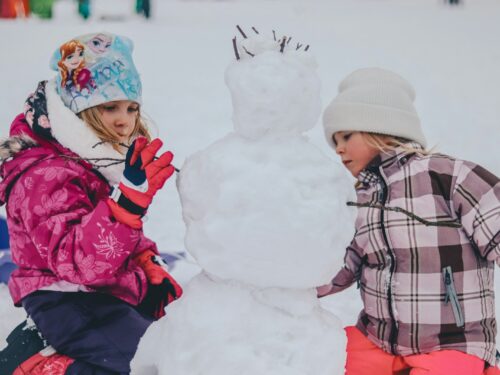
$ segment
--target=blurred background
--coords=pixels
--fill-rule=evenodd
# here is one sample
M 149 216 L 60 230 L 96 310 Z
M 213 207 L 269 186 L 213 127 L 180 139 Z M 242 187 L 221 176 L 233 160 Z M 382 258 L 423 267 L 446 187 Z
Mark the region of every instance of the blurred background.
M 272 35 L 272 30 L 310 45 L 310 51 L 317 59 L 324 107 L 335 96 L 340 80 L 354 70 L 363 67 L 377 66 L 395 71 L 407 78 L 417 90 L 416 104 L 428 141 L 437 151 L 479 163 L 495 174 L 500 175 L 500 0 L 0 0 L 0 138 L 8 136 L 10 123 L 23 109 L 24 102 L 40 80 L 49 79 L 56 74 L 49 69 L 49 58 L 58 46 L 74 36 L 90 32 L 107 31 L 128 36 L 135 42 L 134 58 L 143 81 L 144 108 L 165 144 L 175 155 L 174 164 L 180 168 L 188 156 L 206 147 L 232 130 L 232 108 L 230 95 L 224 81 L 224 71 L 234 58 L 231 40 L 237 33 L 235 24 L 250 32 L 253 25 L 263 34 Z M 145 230 L 163 253 L 169 255 L 174 274 L 183 284 L 200 270 L 186 252 L 184 241 L 185 228 L 175 182 L 170 182 L 161 192 L 149 212 Z M 5 223 L 0 221 L 0 348 L 7 334 L 24 316 L 23 310 L 12 307 L 5 280 L 11 269 Z M 355 321 L 361 305 L 357 290 L 353 288 L 323 300 L 324 305 L 339 316 L 346 325 Z M 336 156 L 326 143 L 319 124 L 306 135 L 336 163 Z M 352 232 L 354 226 L 339 217 L 339 225 Z M 331 249 L 342 254 L 345 249 Z M 500 312 L 500 298 L 496 310 Z

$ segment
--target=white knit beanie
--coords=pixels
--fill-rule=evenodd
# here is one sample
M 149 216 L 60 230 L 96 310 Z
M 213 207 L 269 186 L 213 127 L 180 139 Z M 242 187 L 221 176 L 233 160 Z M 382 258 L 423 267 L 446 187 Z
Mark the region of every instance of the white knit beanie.
M 410 83 L 397 74 L 390 71 L 378 68 L 364 68 L 353 72 L 342 81 L 339 86 L 339 93 L 324 111 L 323 118 L 324 130 L 328 142 L 334 149 L 333 134 L 339 131 L 358 131 L 369 132 L 400 137 L 415 141 L 426 148 L 426 140 L 421 128 L 420 121 L 413 104 L 415 97 L 415 92 Z

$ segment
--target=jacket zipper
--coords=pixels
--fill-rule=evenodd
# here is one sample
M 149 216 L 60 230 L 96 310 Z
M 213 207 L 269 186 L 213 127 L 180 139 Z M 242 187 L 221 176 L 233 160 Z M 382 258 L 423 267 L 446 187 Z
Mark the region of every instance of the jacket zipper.
M 390 247 L 385 228 L 384 221 L 384 210 L 380 210 L 380 221 L 383 238 L 385 243 L 387 247 L 387 251 L 391 261 L 390 268 L 389 278 L 387 291 L 388 303 L 388 307 L 389 313 L 391 320 L 391 330 L 389 340 L 390 345 L 392 354 L 397 355 L 396 346 L 396 341 L 398 334 L 398 326 L 394 314 L 392 303 L 392 282 L 393 274 L 395 270 L 395 257 Z M 385 205 L 387 198 L 388 188 L 384 178 L 380 172 L 379 175 L 383 186 L 382 187 L 381 201 L 382 205 Z
M 463 313 L 459 302 L 454 283 L 452 270 L 450 266 L 448 266 L 443 268 L 442 273 L 443 271 L 443 277 L 445 285 L 445 293 L 446 291 L 445 300 L 445 304 L 451 301 L 452 308 L 456 323 L 457 327 L 463 327 L 465 323 Z

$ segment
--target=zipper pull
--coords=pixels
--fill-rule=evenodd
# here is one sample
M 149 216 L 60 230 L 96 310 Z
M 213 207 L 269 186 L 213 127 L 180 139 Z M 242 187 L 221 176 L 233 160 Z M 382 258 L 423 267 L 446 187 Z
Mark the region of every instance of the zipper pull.
M 450 293 L 451 277 L 447 269 L 445 272 L 445 287 L 446 291 L 445 300 L 445 304 L 447 304 L 450 300 Z

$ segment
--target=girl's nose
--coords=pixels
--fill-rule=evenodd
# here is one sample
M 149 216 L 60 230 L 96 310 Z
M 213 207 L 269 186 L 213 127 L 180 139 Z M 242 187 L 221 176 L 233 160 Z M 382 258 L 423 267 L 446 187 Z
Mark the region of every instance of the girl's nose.
M 337 144 L 335 150 L 335 152 L 339 155 L 345 152 L 345 148 L 341 144 Z
M 127 112 L 126 110 L 124 111 L 122 110 L 118 112 L 117 115 L 115 119 L 115 124 L 118 125 L 125 125 L 128 119 Z

